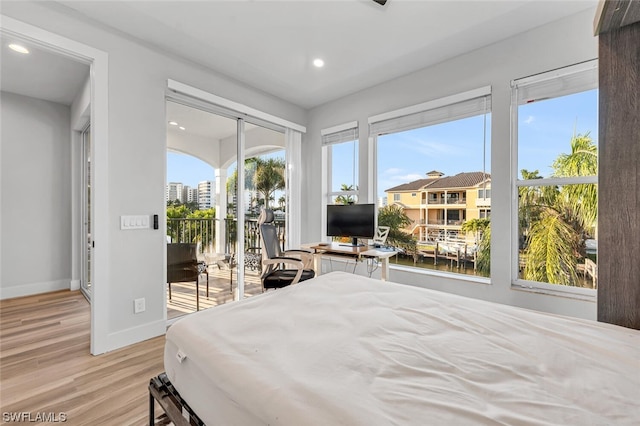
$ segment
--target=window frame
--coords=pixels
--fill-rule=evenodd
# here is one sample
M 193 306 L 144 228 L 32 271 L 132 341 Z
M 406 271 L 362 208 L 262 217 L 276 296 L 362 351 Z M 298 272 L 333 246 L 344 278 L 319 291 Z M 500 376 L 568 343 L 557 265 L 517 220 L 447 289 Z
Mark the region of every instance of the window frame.
M 370 156 L 368 166 L 369 188 L 370 194 L 375 194 L 375 199 L 378 200 L 378 150 L 379 136 L 452 122 L 484 114 L 492 115 L 492 87 L 489 85 L 443 97 L 369 117 L 369 136 L 368 140 Z M 389 265 L 393 269 L 397 269 L 419 274 L 457 279 L 480 284 L 491 284 L 491 272 L 488 277 L 477 275 L 473 276 L 454 272 L 426 269 L 402 265 Z M 491 133 L 485 126 L 485 139 L 491 147 Z M 395 128 L 389 125 L 395 121 L 404 121 L 401 125 Z M 478 110 L 478 104 L 482 104 L 482 110 Z M 382 207 L 378 201 L 378 208 Z M 446 110 L 446 114 L 440 113 Z M 455 116 L 447 116 L 452 113 Z M 421 125 L 416 125 L 422 121 Z
M 593 289 L 519 279 L 519 188 L 524 187 L 535 187 L 580 184 L 599 184 L 599 176 L 558 177 L 534 179 L 519 179 L 518 172 L 518 135 L 519 131 L 518 122 L 520 105 L 524 105 L 528 102 L 521 102 L 518 95 L 518 90 L 539 83 L 545 84 L 568 79 L 570 83 L 573 83 L 572 77 L 584 73 L 587 77 L 591 71 L 595 76 L 594 87 L 586 87 L 583 81 L 579 81 L 573 86 L 565 84 L 559 86 L 556 96 L 545 95 L 544 99 L 555 99 L 591 90 L 598 88 L 597 71 L 597 59 L 587 61 L 527 77 L 511 80 L 511 201 L 511 289 L 520 290 L 563 296 L 568 296 L 579 299 L 590 300 L 596 295 L 597 290 Z M 570 89 L 575 86 L 577 90 Z
M 322 228 L 321 235 L 326 239 L 326 210 L 326 206 L 333 203 L 333 199 L 338 196 L 355 196 L 356 202 L 361 201 L 362 197 L 361 185 L 359 183 L 360 157 L 359 125 L 359 121 L 352 121 L 321 130 L 322 168 L 322 182 L 323 186 L 322 207 Z M 333 163 L 332 146 L 344 143 L 350 143 L 355 142 L 355 153 L 353 161 L 354 172 L 358 182 L 355 189 L 351 191 L 333 191 Z

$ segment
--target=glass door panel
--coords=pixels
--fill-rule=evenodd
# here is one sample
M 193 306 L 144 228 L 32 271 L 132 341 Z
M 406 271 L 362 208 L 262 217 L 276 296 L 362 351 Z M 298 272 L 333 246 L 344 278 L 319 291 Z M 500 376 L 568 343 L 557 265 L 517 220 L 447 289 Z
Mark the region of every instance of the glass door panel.
M 234 299 L 234 291 L 237 286 L 237 277 L 232 256 L 235 245 L 235 235 L 228 222 L 227 173 L 228 165 L 234 161 L 237 154 L 237 120 L 175 102 L 167 101 L 167 166 L 165 199 L 166 205 L 167 279 L 181 279 L 172 274 L 172 265 L 182 250 L 184 256 L 192 258 L 191 252 L 195 252 L 197 267 L 197 279 L 192 275 L 167 285 L 167 318 L 169 319 L 229 302 Z
M 285 159 L 285 139 L 283 133 L 260 126 L 245 123 L 245 185 L 242 194 L 245 208 L 244 231 L 244 277 L 245 281 L 244 296 L 248 297 L 262 292 L 262 286 L 260 278 L 262 271 L 262 255 L 261 238 L 259 233 L 258 218 L 263 209 L 273 210 L 281 248 L 284 249 L 285 239 L 286 184 L 285 175 L 286 164 Z
M 82 255 L 82 265 L 81 290 L 89 301 L 91 297 L 91 277 L 92 247 L 91 210 L 91 129 L 89 125 L 82 133 L 83 172 L 82 177 L 82 221 L 83 225 L 82 234 L 83 238 Z

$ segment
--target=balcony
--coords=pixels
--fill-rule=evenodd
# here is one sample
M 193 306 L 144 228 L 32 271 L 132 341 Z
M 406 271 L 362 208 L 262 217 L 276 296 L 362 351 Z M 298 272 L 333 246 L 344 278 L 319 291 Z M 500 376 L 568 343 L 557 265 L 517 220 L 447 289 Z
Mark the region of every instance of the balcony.
M 479 198 L 477 199 L 476 200 L 476 206 L 479 207 L 490 207 L 491 205 L 491 198 Z
M 466 198 L 451 197 L 447 197 L 446 202 L 446 204 L 451 205 L 462 205 L 466 204 Z
M 428 226 L 461 226 L 463 222 L 463 220 L 450 220 L 439 219 L 435 220 L 430 220 L 425 224 Z
M 198 258 L 205 263 L 208 276 L 203 272 L 199 277 L 199 300 L 200 310 L 223 304 L 234 300 L 234 294 L 237 288 L 237 265 L 229 265 L 229 260 L 236 251 L 237 220 L 232 218 L 225 219 L 225 236 L 222 250 L 215 251 L 216 242 L 215 219 L 180 219 L 167 219 L 167 237 L 171 239 L 171 243 L 200 243 L 199 248 Z M 246 219 L 244 223 L 245 231 L 244 293 L 246 298 L 262 293 L 260 255 L 260 239 L 257 218 L 253 217 Z M 196 282 L 180 282 L 171 284 L 173 298 L 169 300 L 167 287 L 167 319 L 173 318 L 196 311 Z M 285 220 L 276 218 L 275 224 L 283 249 L 285 242 Z M 209 286 L 209 294 L 207 298 L 207 279 Z
M 428 204 L 431 205 L 465 205 L 467 201 L 466 198 L 450 197 L 440 197 L 436 199 L 428 199 Z
M 237 288 L 237 268 L 229 269 L 227 263 L 222 262 L 208 266 L 209 297 L 206 296 L 206 274 L 200 274 L 199 293 L 200 310 L 224 304 L 234 300 L 234 293 Z M 172 283 L 172 299 L 170 300 L 167 292 L 167 319 L 175 318 L 196 311 L 196 287 L 195 282 L 184 282 L 180 283 Z M 262 293 L 262 285 L 260 279 L 260 272 L 245 268 L 245 278 L 244 287 L 245 297 L 250 297 Z

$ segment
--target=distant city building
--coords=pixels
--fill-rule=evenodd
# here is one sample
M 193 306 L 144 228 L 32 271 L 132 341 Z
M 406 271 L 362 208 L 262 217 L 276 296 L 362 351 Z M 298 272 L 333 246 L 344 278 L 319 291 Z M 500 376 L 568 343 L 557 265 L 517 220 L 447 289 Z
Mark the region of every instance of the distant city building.
M 204 210 L 209 209 L 213 207 L 215 202 L 214 197 L 215 186 L 213 181 L 201 181 L 198 185 L 198 205 L 200 210 Z
M 185 199 L 187 203 L 198 203 L 198 188 L 193 188 L 187 185 L 184 189 L 184 199 Z
M 214 189 L 214 183 L 211 181 L 203 181 L 199 183 L 197 188 L 195 188 L 185 185 L 180 182 L 171 182 L 166 185 L 166 195 L 165 197 L 167 201 L 176 201 L 182 203 L 195 203 L 198 205 L 198 209 L 205 210 L 213 207 L 215 203 L 215 197 L 213 193 Z
M 388 205 L 388 202 L 386 197 L 379 197 L 378 202 L 378 207 L 380 208 L 384 207 Z
M 426 174 L 426 178 L 403 184 L 386 190 L 388 204 L 395 204 L 401 206 L 406 214 L 414 222 L 406 229 L 420 241 L 448 240 L 458 238 L 463 222 L 472 219 L 489 218 L 491 211 L 491 175 L 483 172 L 468 172 L 460 173 L 454 176 L 444 176 L 441 172 L 431 171 Z
M 165 195 L 166 201 L 176 201 L 183 202 L 183 184 L 178 182 L 171 182 L 166 185 L 166 193 Z

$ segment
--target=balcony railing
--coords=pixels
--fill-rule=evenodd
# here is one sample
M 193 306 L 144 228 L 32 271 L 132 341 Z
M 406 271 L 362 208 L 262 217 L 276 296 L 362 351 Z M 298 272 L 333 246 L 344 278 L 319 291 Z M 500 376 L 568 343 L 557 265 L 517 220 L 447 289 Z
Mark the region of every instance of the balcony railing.
M 245 219 L 245 250 L 256 251 L 260 249 L 261 245 L 258 222 L 258 218 L 254 217 Z M 237 226 L 237 218 L 227 218 L 225 221 L 225 253 L 232 253 L 236 252 Z M 285 233 L 285 219 L 275 219 L 274 222 L 279 240 L 282 248 L 284 250 L 286 238 Z
M 445 220 L 441 219 L 433 220 L 431 219 L 426 222 L 427 226 L 443 226 L 445 225 L 454 226 L 460 225 L 464 222 L 461 220 Z
M 441 204 L 455 204 L 459 205 L 462 204 L 466 204 L 467 201 L 466 198 L 449 197 L 445 198 L 443 197 L 439 197 L 441 198 L 433 199 L 428 199 L 428 204 L 434 205 Z
M 215 219 L 211 218 L 207 219 L 193 218 L 167 218 L 167 236 L 171 238 L 171 243 L 195 243 L 200 242 L 203 248 L 214 244 L 215 240 Z
M 205 250 L 210 247 L 209 251 L 213 252 L 218 251 L 214 248 L 216 235 L 215 224 L 216 219 L 205 219 L 167 218 L 167 234 L 173 243 L 201 243 L 201 250 Z M 257 217 L 245 218 L 245 233 L 244 244 L 245 250 L 256 252 L 261 248 Z M 236 252 L 237 227 L 237 219 L 233 218 L 228 218 L 224 220 L 225 226 L 225 237 L 223 251 L 227 254 Z M 283 248 L 285 244 L 285 219 L 276 219 L 274 223 Z

